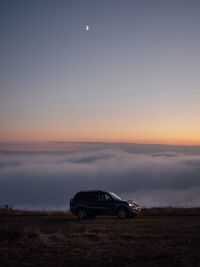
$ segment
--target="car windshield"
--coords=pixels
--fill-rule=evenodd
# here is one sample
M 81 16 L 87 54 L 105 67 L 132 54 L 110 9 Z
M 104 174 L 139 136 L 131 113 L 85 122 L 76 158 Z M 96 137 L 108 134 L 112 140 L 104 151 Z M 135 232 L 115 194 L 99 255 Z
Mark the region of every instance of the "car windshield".
M 111 192 L 110 191 L 110 195 L 116 200 L 121 200 L 121 198 L 115 194 Z

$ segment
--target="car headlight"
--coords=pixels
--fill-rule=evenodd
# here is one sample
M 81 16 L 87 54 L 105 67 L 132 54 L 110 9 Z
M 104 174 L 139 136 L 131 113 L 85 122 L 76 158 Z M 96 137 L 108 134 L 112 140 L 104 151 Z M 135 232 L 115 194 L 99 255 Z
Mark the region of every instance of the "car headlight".
M 134 205 L 130 203 L 127 205 L 132 207 Z

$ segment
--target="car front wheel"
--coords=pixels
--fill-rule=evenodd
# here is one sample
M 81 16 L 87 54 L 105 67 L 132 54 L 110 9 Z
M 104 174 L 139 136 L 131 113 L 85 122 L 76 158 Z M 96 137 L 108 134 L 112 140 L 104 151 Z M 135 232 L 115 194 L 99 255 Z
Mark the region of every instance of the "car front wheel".
M 87 217 L 87 210 L 84 208 L 79 208 L 76 213 L 76 215 L 78 218 L 79 219 L 86 219 Z
M 128 213 L 127 209 L 122 207 L 121 209 L 120 207 L 117 213 L 118 218 L 123 219 L 127 218 L 128 217 Z

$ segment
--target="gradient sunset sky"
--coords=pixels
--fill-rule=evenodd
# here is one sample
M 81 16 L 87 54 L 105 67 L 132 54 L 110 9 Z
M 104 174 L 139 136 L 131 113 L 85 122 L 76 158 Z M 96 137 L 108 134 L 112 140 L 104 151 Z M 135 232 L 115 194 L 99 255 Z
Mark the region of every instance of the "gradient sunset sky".
M 0 142 L 39 142 L 62 141 L 105 141 L 114 142 L 123 141 L 144 143 L 185 144 L 200 145 L 200 1 L 196 0 L 75 0 L 17 0 L 0 0 Z M 88 31 L 84 30 L 86 25 L 90 27 Z

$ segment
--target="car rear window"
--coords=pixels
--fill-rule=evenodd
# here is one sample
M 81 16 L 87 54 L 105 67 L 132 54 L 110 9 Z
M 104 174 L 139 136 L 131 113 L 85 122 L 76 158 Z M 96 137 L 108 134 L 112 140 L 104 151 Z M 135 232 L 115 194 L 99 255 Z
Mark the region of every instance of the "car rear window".
M 85 200 L 86 198 L 84 193 L 77 193 L 74 198 L 76 200 Z

